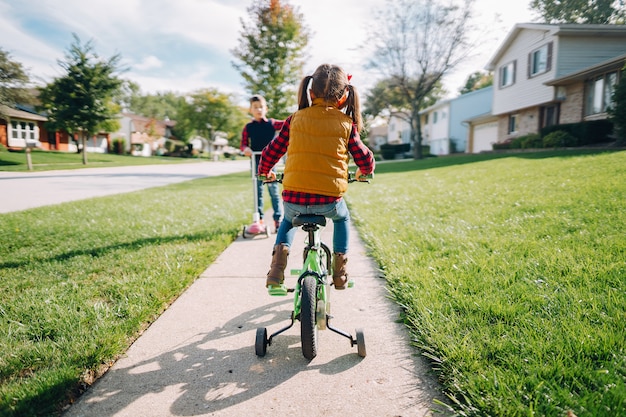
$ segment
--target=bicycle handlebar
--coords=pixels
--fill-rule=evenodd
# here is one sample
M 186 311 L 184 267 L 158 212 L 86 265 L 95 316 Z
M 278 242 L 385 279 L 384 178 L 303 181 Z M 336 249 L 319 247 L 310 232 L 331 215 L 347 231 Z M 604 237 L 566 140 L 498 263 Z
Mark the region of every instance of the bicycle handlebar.
M 359 182 L 370 183 L 370 180 L 374 178 L 374 174 L 372 173 L 366 175 L 362 175 L 361 179 L 355 179 L 355 172 L 348 172 L 348 183 Z M 274 180 L 268 180 L 266 175 L 256 175 L 260 179 L 265 183 L 269 183 L 276 182 L 282 183 L 284 175 L 284 172 L 277 172 Z

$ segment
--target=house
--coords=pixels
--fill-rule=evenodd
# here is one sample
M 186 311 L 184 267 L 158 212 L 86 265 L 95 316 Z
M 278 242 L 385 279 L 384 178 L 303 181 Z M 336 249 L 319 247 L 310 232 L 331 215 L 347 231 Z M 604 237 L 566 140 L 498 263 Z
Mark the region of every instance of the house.
M 151 156 L 155 154 L 159 154 L 172 153 L 175 149 L 186 146 L 182 142 L 175 140 L 172 133 L 172 129 L 175 123 L 166 118 L 165 120 L 158 120 L 154 118 L 141 116 L 131 113 L 122 113 L 120 116 L 120 129 L 111 135 L 113 141 L 120 140 L 124 141 L 124 151 L 129 152 L 134 155 L 139 156 Z
M 620 70 L 626 61 L 626 25 L 546 24 L 523 23 L 514 26 L 485 68 L 494 74 L 492 115 L 497 119 L 497 141 L 502 142 L 516 137 L 538 132 L 546 126 L 602 119 L 606 119 L 612 92 L 621 77 Z M 473 132 L 474 138 L 480 136 Z M 479 139 L 473 143 L 482 143 Z M 475 126 L 481 127 L 481 122 Z
M 387 143 L 388 127 L 387 123 L 378 123 L 370 126 L 367 136 L 368 145 L 372 150 L 376 151 L 380 151 L 380 145 Z
M 479 116 L 490 114 L 494 87 L 490 86 L 468 93 L 464 94 L 452 99 L 441 100 L 420 112 L 423 144 L 430 147 L 430 153 L 434 155 L 447 155 L 453 153 L 469 151 L 468 146 L 468 124 L 467 120 Z
M 17 149 L 23 149 L 29 147 L 43 147 L 42 143 L 42 139 L 47 143 L 47 135 L 44 128 L 44 124 L 47 120 L 47 118 L 34 112 L 18 106 L 11 108 L 6 106 L 2 106 L 2 113 L 6 115 L 4 118 L 0 117 L 0 143 L 8 148 Z

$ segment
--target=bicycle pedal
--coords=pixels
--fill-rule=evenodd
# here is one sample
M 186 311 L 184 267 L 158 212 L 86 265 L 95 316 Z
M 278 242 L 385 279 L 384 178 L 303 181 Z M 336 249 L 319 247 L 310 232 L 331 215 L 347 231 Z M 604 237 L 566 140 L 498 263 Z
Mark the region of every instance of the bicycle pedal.
M 282 285 L 276 286 L 270 286 L 267 288 L 269 296 L 285 296 L 287 295 L 289 291 L 286 286 L 283 283 Z
M 355 285 L 355 281 L 351 279 L 350 279 L 347 284 L 348 289 L 349 288 L 353 288 Z
M 292 276 L 299 276 L 301 274 L 302 270 L 300 269 L 291 269 L 290 272 Z

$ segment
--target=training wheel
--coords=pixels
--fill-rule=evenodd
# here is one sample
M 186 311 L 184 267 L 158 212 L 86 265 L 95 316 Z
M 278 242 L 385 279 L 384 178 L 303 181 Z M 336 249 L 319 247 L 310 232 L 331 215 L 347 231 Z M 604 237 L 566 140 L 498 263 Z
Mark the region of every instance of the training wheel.
M 364 335 L 363 330 L 359 328 L 360 329 L 356 329 L 356 335 L 357 351 L 359 356 L 364 358 L 365 356 L 366 358 L 366 351 Z
M 243 226 L 242 235 L 242 236 L 244 239 L 247 238 L 246 231 L 246 226 Z
M 256 355 L 260 357 L 264 357 L 266 353 L 267 349 L 268 342 L 267 337 L 267 332 L 266 328 L 257 328 L 256 334 L 255 349 Z

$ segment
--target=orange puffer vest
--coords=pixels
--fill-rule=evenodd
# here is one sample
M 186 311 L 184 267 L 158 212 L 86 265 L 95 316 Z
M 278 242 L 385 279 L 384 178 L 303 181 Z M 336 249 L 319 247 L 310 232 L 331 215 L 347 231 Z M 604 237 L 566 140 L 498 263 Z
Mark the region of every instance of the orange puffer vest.
M 349 158 L 348 143 L 353 123 L 351 119 L 342 112 L 322 99 L 315 99 L 312 106 L 298 111 L 293 114 L 290 125 L 290 135 L 283 181 L 283 186 L 286 190 L 337 197 L 341 196 L 347 191 L 348 165 Z

